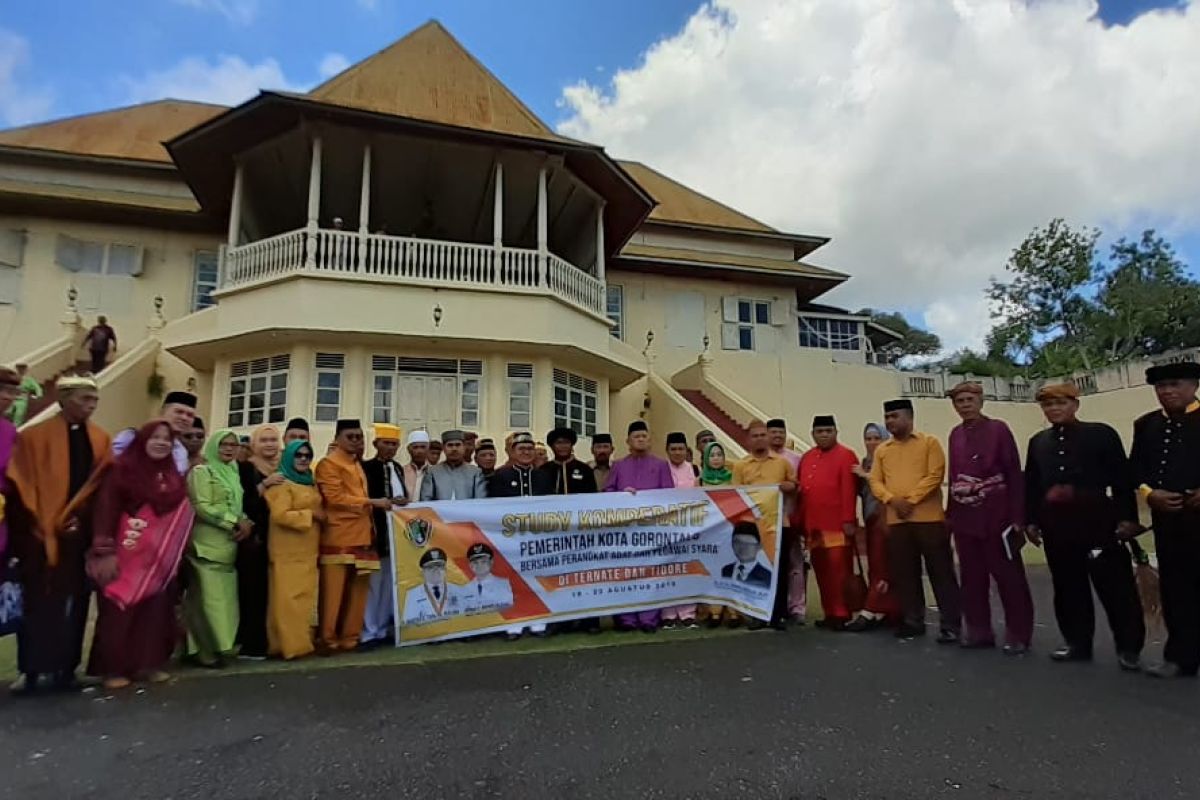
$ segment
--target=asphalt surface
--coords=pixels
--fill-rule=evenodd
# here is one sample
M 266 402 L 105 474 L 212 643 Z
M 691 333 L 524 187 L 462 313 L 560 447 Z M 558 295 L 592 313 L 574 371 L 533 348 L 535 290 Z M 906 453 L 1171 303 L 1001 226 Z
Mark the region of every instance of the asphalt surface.
M 646 645 L 446 662 L 190 679 L 109 698 L 100 693 L 32 700 L 0 699 L 0 796 L 18 798 L 264 798 L 269 797 L 580 798 L 1200 798 L 1200 686 L 1194 681 L 1163 682 L 1117 672 L 1106 627 L 1098 638 L 1095 664 L 1052 664 L 1045 655 L 1056 643 L 1044 572 L 1034 574 L 1039 613 L 1037 652 L 1023 659 L 937 646 L 932 640 L 899 642 L 886 633 L 854 636 L 811 630 L 679 640 L 661 632 Z

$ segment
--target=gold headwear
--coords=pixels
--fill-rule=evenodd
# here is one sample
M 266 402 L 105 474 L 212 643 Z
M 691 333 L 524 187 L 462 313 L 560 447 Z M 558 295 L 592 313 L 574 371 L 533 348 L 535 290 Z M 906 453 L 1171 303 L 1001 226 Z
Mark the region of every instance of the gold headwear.
M 95 378 L 89 375 L 72 375 L 58 378 L 56 382 L 56 388 L 60 391 L 90 390 L 95 391 L 99 389 Z
M 983 396 L 983 388 L 980 383 L 973 381 L 962 381 L 947 391 L 946 396 L 952 400 L 960 394 L 965 393 L 977 394 Z
M 1078 387 L 1074 383 L 1066 382 L 1067 383 L 1049 384 L 1044 386 L 1039 389 L 1035 396 L 1035 400 L 1040 403 L 1045 400 L 1052 399 L 1064 399 L 1077 400 L 1080 395 Z

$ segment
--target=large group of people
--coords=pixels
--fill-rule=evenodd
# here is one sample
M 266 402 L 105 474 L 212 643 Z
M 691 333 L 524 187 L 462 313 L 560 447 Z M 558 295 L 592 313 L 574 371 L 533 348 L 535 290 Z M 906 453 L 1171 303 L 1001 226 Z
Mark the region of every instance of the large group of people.
M 368 432 L 358 420 L 340 419 L 331 449 L 318 460 L 304 419 L 256 428 L 246 442 L 228 428 L 206 432 L 191 393 L 170 392 L 157 418 L 111 437 L 91 420 L 100 396 L 91 376 L 65 376 L 57 384 L 58 415 L 18 432 L 4 414 L 22 392 L 22 374 L 0 367 L 0 487 L 5 499 L 0 545 L 22 586 L 24 607 L 18 634 L 18 693 L 76 689 L 92 593 L 98 611 L 87 671 L 114 691 L 135 681 L 163 681 L 175 652 L 199 667 L 218 668 L 236 658 L 298 658 L 375 647 L 391 640 L 395 630 L 389 510 L 413 502 L 467 502 L 475 499 L 722 486 L 778 486 L 785 498 L 775 595 L 769 622 L 746 619 L 729 607 L 685 604 L 615 616 L 613 628 L 644 632 L 719 625 L 782 629 L 806 623 L 808 570 L 814 571 L 826 631 L 858 633 L 888 627 L 903 639 L 926 634 L 924 572 L 937 599 L 937 642 L 1024 656 L 1032 645 L 1034 607 L 1020 552 L 1027 541 L 1045 547 L 1054 587 L 1054 612 L 1065 643 L 1050 655 L 1057 661 L 1091 660 L 1095 627 L 1091 591 L 1094 585 L 1112 627 L 1120 667 L 1163 677 L 1196 676 L 1200 654 L 1200 364 L 1171 364 L 1148 371 L 1161 408 L 1137 420 L 1130 457 L 1111 426 L 1078 420 L 1079 394 L 1073 383 L 1044 386 L 1036 395 L 1049 425 L 1030 440 L 1023 467 L 1014 435 L 1003 421 L 984 415 L 981 385 L 965 381 L 947 393 L 961 420 L 946 443 L 915 429 L 913 404 L 904 398 L 883 404 L 883 423 L 864 427 L 864 459 L 842 444 L 834 416 L 813 418 L 812 448 L 801 454 L 787 448 L 788 431 L 783 419 L 749 424 L 746 457 L 730 460 L 712 431 L 665 436 L 666 460 L 653 454 L 651 432 L 643 419 L 628 425 L 625 456 L 615 460 L 613 436 L 602 432 L 591 438 L 592 461 L 576 459 L 576 431 L 557 427 L 540 443 L 528 432 L 511 433 L 501 442 L 464 431 L 402 433 L 395 425 L 374 424 L 367 457 Z M 1139 523 L 1138 494 L 1150 507 L 1161 579 L 1162 606 L 1169 638 L 1162 663 L 1145 667 L 1140 660 L 1146 632 L 1130 551 L 1146 528 Z M 990 597 L 994 582 L 1003 608 L 1003 639 L 993 631 Z M 507 638 L 550 635 L 554 629 L 538 623 L 508 629 Z M 594 633 L 603 621 L 589 618 L 562 627 Z M 727 577 L 758 581 L 754 570 L 738 570 Z

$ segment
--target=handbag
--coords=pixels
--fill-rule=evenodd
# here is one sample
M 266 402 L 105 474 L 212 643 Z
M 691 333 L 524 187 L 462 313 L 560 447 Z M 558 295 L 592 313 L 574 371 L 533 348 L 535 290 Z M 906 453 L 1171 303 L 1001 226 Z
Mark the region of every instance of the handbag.
M 854 564 L 850 572 L 843 581 L 843 596 L 848 608 L 853 615 L 865 607 L 868 594 L 868 587 L 861 559 L 857 546 L 857 535 L 851 539 L 850 546 L 853 552 Z
M 22 586 L 18 579 L 17 559 L 5 557 L 0 564 L 0 637 L 11 635 L 18 632 L 24 615 Z

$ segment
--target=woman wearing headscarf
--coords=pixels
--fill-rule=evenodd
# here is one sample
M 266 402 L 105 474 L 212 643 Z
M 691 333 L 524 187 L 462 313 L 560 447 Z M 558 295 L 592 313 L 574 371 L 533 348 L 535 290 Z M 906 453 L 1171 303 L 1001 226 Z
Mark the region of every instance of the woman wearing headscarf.
M 105 688 L 116 689 L 128 686 L 132 678 L 160 682 L 170 678 L 163 670 L 174 650 L 177 639 L 175 608 L 177 571 L 192 528 L 193 510 L 187 500 L 186 485 L 173 460 L 174 435 L 169 422 L 158 418 L 139 429 L 129 447 L 117 457 L 98 491 L 93 520 L 93 540 L 88 556 L 88 573 L 97 586 L 98 613 L 88 672 L 105 678 Z
M 899 611 L 895 596 L 890 591 L 888 571 L 887 550 L 888 529 L 884 507 L 872 493 L 867 481 L 873 465 L 875 451 L 881 443 L 891 437 L 885 427 L 876 423 L 870 423 L 865 426 L 863 434 L 866 455 L 854 472 L 860 480 L 859 493 L 861 500 L 865 532 L 869 580 L 869 589 L 865 605 L 855 618 L 846 626 L 845 630 L 855 632 L 866 631 L 897 620 Z
M 183 606 L 185 623 L 188 631 L 187 656 L 205 667 L 221 667 L 225 659 L 235 655 L 239 617 L 237 561 L 238 542 L 250 534 L 252 525 L 243 513 L 243 491 L 235 459 L 239 446 L 238 438 L 232 430 L 219 430 L 210 437 L 203 450 L 203 461 L 190 470 L 187 480 L 189 498 L 196 514 L 192 535 L 185 555 L 188 585 Z
M 268 633 L 270 653 L 287 659 L 299 658 L 313 653 L 312 621 L 317 599 L 318 568 L 321 522 L 325 519 L 321 495 L 316 486 L 311 468 L 315 451 L 307 441 L 298 440 L 289 443 L 283 453 L 279 469 L 284 481 L 266 490 L 265 497 L 269 510 L 268 548 L 270 564 L 270 592 L 268 610 Z
M 266 625 L 268 599 L 269 561 L 267 544 L 269 524 L 269 511 L 265 499 L 266 490 L 283 482 L 284 478 L 278 471 L 281 448 L 280 432 L 271 424 L 254 429 L 250 438 L 250 454 L 247 460 L 238 466 L 243 490 L 243 512 L 253 525 L 250 534 L 239 543 L 237 563 L 240 616 L 237 641 L 240 646 L 240 655 L 252 659 L 265 659 L 268 652 Z
M 699 485 L 703 487 L 732 485 L 732 472 L 726 465 L 726 456 L 723 446 L 716 442 L 710 442 L 702 449 Z M 717 628 L 723 621 L 730 627 L 738 627 L 742 622 L 744 617 L 738 612 L 725 606 L 713 604 L 706 607 L 709 628 Z

